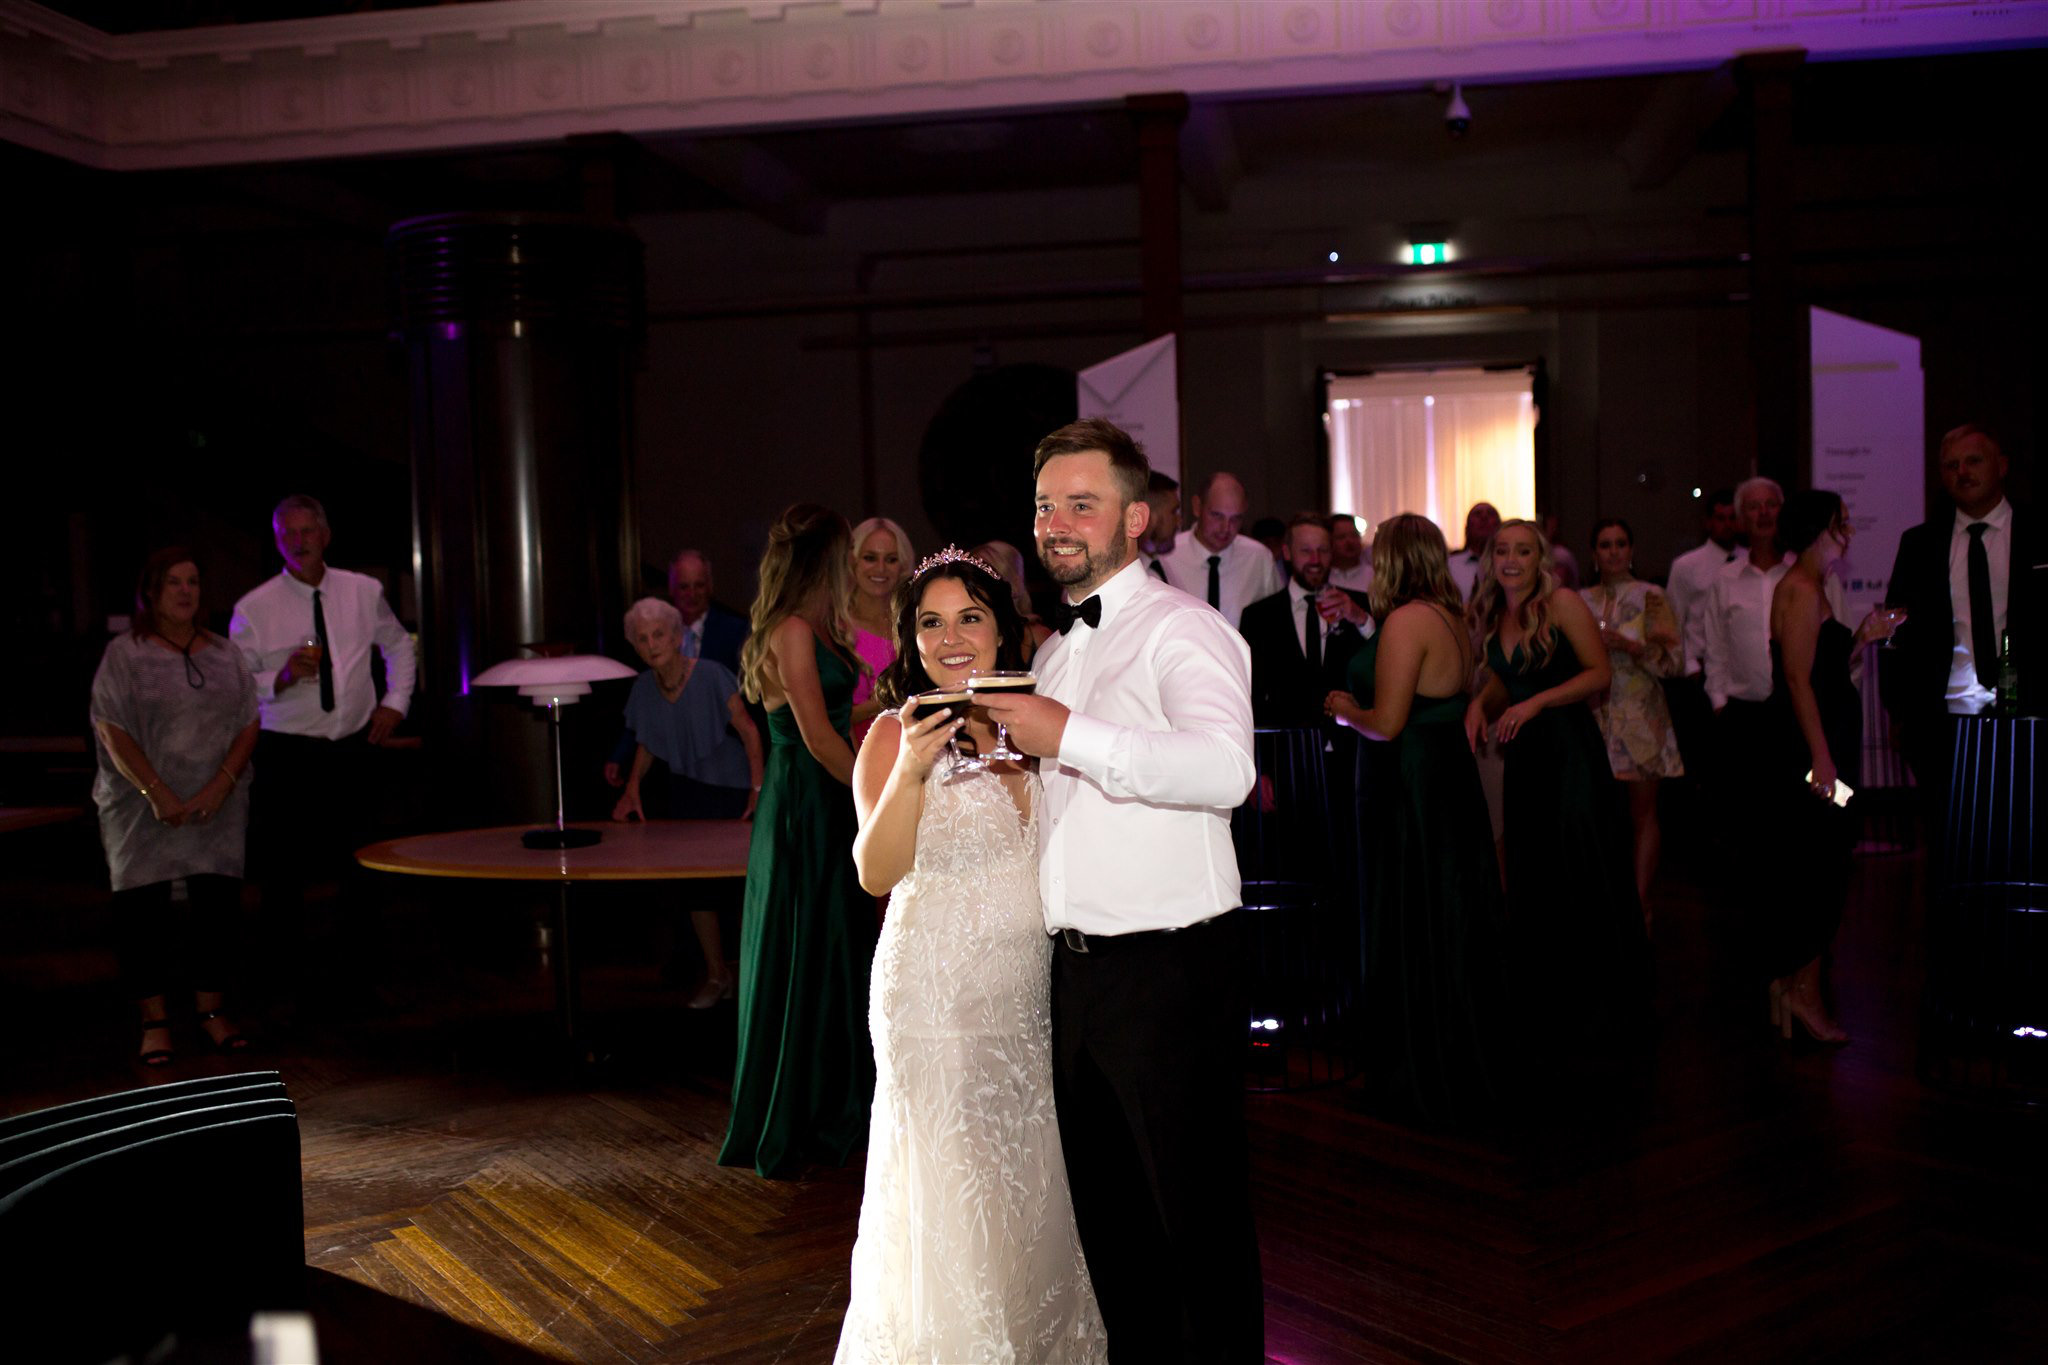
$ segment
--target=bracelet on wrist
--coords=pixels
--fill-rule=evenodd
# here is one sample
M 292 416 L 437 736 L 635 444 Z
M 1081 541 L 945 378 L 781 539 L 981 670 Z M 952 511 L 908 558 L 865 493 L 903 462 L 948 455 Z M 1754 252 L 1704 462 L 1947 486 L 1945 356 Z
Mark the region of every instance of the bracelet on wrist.
M 220 775 L 227 777 L 232 787 L 238 785 L 240 775 L 228 769 L 224 763 L 219 769 Z

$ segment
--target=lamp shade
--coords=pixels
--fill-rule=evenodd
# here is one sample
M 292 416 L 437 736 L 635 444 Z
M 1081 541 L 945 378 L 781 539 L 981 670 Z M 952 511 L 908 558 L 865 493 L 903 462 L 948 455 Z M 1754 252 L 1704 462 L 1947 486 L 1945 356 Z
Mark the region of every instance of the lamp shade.
M 636 677 L 635 670 L 607 656 L 580 654 L 551 657 L 507 660 L 491 667 L 471 680 L 472 686 L 511 686 L 532 699 L 536 705 L 567 704 L 588 693 L 590 683 Z

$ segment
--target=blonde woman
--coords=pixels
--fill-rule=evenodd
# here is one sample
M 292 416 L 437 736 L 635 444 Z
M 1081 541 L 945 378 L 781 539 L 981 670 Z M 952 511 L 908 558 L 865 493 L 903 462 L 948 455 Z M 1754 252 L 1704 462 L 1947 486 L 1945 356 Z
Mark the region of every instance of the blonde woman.
M 860 890 L 851 854 L 856 827 L 851 791 L 854 752 L 847 732 L 854 687 L 863 674 L 846 616 L 851 540 L 844 518 L 816 504 L 796 504 L 783 513 L 770 532 L 741 661 L 744 694 L 765 706 L 770 743 L 752 834 L 743 908 L 738 1001 L 739 1033 L 730 1125 L 719 1160 L 726 1165 L 752 1165 L 763 1177 L 793 1178 L 811 1163 L 840 1165 L 864 1136 L 875 1076 L 867 1029 L 867 990 L 877 932 L 871 902 Z
M 1498 1055 L 1503 905 L 1489 816 L 1474 756 L 1461 728 L 1475 656 L 1441 530 L 1425 517 L 1405 513 L 1382 522 L 1372 549 L 1372 609 L 1382 626 L 1351 659 L 1348 690 L 1328 693 L 1325 712 L 1379 745 L 1361 766 L 1367 786 L 1357 806 L 1372 822 L 1365 834 L 1372 852 L 1370 984 L 1384 1080 L 1417 1114 L 1436 1123 L 1481 1120 L 1496 1109 L 1502 1070 Z
M 1646 1024 L 1647 961 L 1626 799 L 1608 764 L 1606 745 L 1588 702 L 1608 690 L 1613 674 L 1597 620 L 1575 591 L 1560 590 L 1547 539 L 1534 521 L 1506 520 L 1492 539 L 1489 563 L 1468 612 L 1468 622 L 1484 649 L 1487 679 L 1467 710 L 1467 735 L 1474 743 L 1488 729 L 1505 752 L 1504 837 L 1509 914 L 1532 995 L 1530 1022 L 1568 1052 L 1608 1052 L 1633 1038 Z
M 908 576 L 915 561 L 911 543 L 902 526 L 886 517 L 869 517 L 851 531 L 851 562 L 845 609 L 853 629 L 855 650 L 867 670 L 853 692 L 852 743 L 857 753 L 880 707 L 873 697 L 875 680 L 896 660 L 894 640 L 895 592 Z

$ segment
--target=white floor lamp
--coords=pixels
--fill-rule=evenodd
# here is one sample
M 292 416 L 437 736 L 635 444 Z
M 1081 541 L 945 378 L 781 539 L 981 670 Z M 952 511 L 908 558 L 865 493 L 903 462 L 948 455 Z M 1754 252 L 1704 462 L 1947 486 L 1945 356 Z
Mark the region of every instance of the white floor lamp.
M 589 694 L 593 682 L 636 677 L 635 670 L 610 658 L 596 655 L 568 655 L 555 657 L 515 659 L 495 665 L 472 679 L 471 686 L 514 686 L 537 705 L 548 707 L 554 759 L 557 811 L 554 828 L 531 829 L 522 835 L 522 843 L 530 849 L 555 849 L 583 847 L 601 842 L 601 830 L 566 827 L 563 770 L 560 739 L 561 708 Z

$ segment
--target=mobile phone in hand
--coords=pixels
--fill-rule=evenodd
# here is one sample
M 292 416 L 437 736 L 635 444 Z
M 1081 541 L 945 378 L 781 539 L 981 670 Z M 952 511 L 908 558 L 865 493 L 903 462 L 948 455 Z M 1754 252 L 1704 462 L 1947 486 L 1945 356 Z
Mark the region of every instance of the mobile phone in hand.
M 1845 808 L 1853 797 L 1853 790 L 1845 783 L 1838 779 L 1834 782 L 1832 800 L 1837 806 Z M 1810 785 L 1814 780 L 1813 772 L 1810 768 L 1804 779 Z

